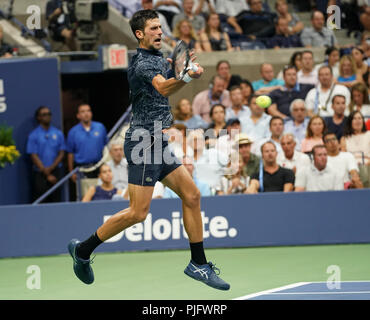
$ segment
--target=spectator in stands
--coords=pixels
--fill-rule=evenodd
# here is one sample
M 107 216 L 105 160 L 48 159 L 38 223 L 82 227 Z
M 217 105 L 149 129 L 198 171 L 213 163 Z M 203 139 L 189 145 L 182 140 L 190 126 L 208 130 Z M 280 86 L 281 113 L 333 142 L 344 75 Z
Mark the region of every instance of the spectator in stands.
M 235 138 L 241 131 L 241 125 L 239 119 L 235 118 L 228 120 L 225 127 L 226 131 L 225 135 L 223 130 L 222 133 L 217 140 L 216 144 L 216 148 L 220 153 L 229 157 L 232 151 L 233 146 Z
M 182 20 L 187 20 L 191 23 L 193 28 L 197 35 L 200 35 L 205 29 L 205 24 L 206 26 L 205 20 L 203 16 L 199 14 L 195 14 L 193 11 L 194 5 L 194 0 L 183 0 L 182 7 L 182 12 L 179 13 L 174 16 L 172 23 L 172 29 L 175 29 L 177 23 L 181 21 Z
M 277 191 L 289 192 L 293 191 L 294 181 L 294 174 L 292 170 L 288 169 L 282 167 L 277 164 L 277 151 L 274 143 L 268 141 L 261 146 L 261 150 L 263 162 L 263 172 L 261 176 L 259 171 L 253 175 L 252 174 L 250 184 L 247 189 L 246 193 L 252 194 L 260 192 L 279 192 Z
M 328 158 L 328 165 L 335 169 L 337 175 L 340 175 L 342 178 L 342 182 L 346 189 L 350 188 L 357 189 L 363 187 L 359 174 L 359 169 L 355 158 L 352 154 L 348 152 L 344 152 L 340 151 L 340 145 L 335 133 L 327 132 L 323 139 L 327 150 Z
M 273 116 L 270 120 L 269 125 L 270 132 L 270 136 L 255 143 L 252 147 L 252 152 L 257 155 L 261 157 L 261 147 L 265 142 L 269 141 L 273 143 L 278 154 L 282 153 L 282 149 L 280 144 L 280 140 L 282 135 L 284 131 L 284 123 L 283 119 L 277 116 Z
M 207 196 L 212 196 L 211 189 L 209 185 L 208 184 L 197 177 L 195 172 L 194 171 L 194 160 L 190 157 L 186 156 L 184 157 L 183 158 L 183 164 L 188 171 L 189 173 L 192 177 L 195 184 L 199 190 L 202 197 Z M 178 196 L 175 192 L 170 189 L 166 187 L 164 191 L 163 199 L 164 198 L 178 198 Z
M 283 75 L 285 84 L 283 88 L 272 91 L 269 95 L 272 99 L 272 103 L 268 109 L 268 113 L 273 116 L 278 116 L 285 119 L 291 116 L 290 111 L 290 105 L 293 100 L 298 99 L 305 99 L 308 92 L 314 85 L 302 84 L 297 83 L 297 69 L 293 66 L 286 66 L 283 71 Z
M 128 164 L 126 159 L 124 156 L 123 141 L 117 139 L 110 142 L 109 145 L 109 151 L 111 160 L 106 163 L 110 168 L 112 172 L 113 178 L 112 183 L 115 188 L 126 191 L 128 187 Z
M 27 154 L 29 154 L 33 164 L 32 171 L 32 197 L 34 201 L 40 197 L 54 185 L 55 185 L 62 175 L 62 162 L 66 147 L 63 133 L 51 124 L 51 112 L 49 108 L 45 106 L 40 106 L 35 113 L 35 117 L 39 125 L 29 135 L 27 143 Z M 48 202 L 57 202 L 61 201 L 60 193 L 60 189 L 57 189 L 43 201 Z
M 249 105 L 250 98 L 253 94 L 254 96 L 254 91 L 252 83 L 248 80 L 246 79 L 242 79 L 242 80 L 240 83 L 240 87 L 242 91 L 243 99 L 243 104 L 245 105 Z
M 337 46 L 338 43 L 333 31 L 325 27 L 325 19 L 323 13 L 316 10 L 312 12 L 311 21 L 312 27 L 308 27 L 304 28 L 301 34 L 301 40 L 302 44 L 306 47 L 330 47 Z
M 313 159 L 313 164 L 310 166 L 304 168 L 297 173 L 295 183 L 295 192 L 312 191 L 319 191 L 340 190 L 344 190 L 344 185 L 341 176 L 337 174 L 335 169 L 327 165 L 327 151 L 324 145 L 317 145 L 312 149 Z
M 216 104 L 222 104 L 227 108 L 231 106 L 231 102 L 228 89 L 226 91 L 226 83 L 224 79 L 217 75 L 211 79 L 209 88 L 200 92 L 194 97 L 192 105 L 192 109 L 194 114 L 201 116 L 203 120 L 210 124 L 211 120 L 209 115 L 211 107 Z
M 246 1 L 247 0 L 225 0 L 221 1 L 216 1 L 216 11 L 222 19 L 224 19 L 228 24 L 232 26 L 236 33 L 241 34 L 243 33 L 243 31 L 236 19 L 236 15 L 237 17 L 242 11 L 250 9 L 249 8 L 249 7 Z
M 112 170 L 108 164 L 102 164 L 99 169 L 99 174 L 98 176 L 102 183 L 101 185 L 93 186 L 89 187 L 88 191 L 87 191 L 82 200 L 82 202 L 88 202 L 98 200 L 111 200 L 116 194 L 124 200 L 124 191 L 115 187 L 112 183 L 113 177 Z M 128 192 L 126 192 L 125 198 L 129 197 L 128 196 Z
M 369 32 L 370 30 L 370 6 L 366 6 L 364 9 L 364 10 L 360 15 L 359 17 L 361 25 L 362 25 L 364 32 Z
M 154 6 L 154 10 L 158 11 L 166 17 L 167 22 L 169 26 L 172 26 L 172 21 L 175 15 L 180 13 L 182 9 L 182 0 L 154 0 L 153 2 Z
M 369 68 L 366 62 L 366 58 L 365 53 L 363 49 L 359 47 L 356 47 L 352 49 L 351 54 L 354 61 L 356 65 L 358 71 L 361 76 L 362 76 L 368 72 L 368 68 Z
M 301 143 L 305 138 L 309 119 L 307 116 L 307 111 L 305 101 L 301 99 L 296 99 L 291 102 L 290 108 L 290 113 L 292 118 L 286 121 L 284 125 L 284 133 L 292 133 L 295 138 L 296 148 L 299 152 L 301 148 Z
M 275 30 L 274 21 L 276 17 L 276 14 L 264 10 L 262 0 L 247 0 L 250 10 L 246 10 L 239 13 L 237 17 L 235 17 L 237 23 L 243 31 L 243 34 L 252 40 L 256 40 L 258 38 L 266 38 L 274 36 Z
M 200 39 L 204 52 L 221 51 L 235 51 L 231 44 L 228 34 L 221 29 L 219 17 L 217 13 L 211 13 L 207 18 L 205 30 L 204 32 L 200 34 Z
M 287 19 L 279 17 L 275 24 L 275 35 L 269 39 L 265 41 L 267 48 L 272 48 L 276 49 L 283 48 L 292 48 L 303 47 L 300 37 L 296 34 L 290 34 L 289 24 Z
M 231 74 L 230 70 L 231 68 L 230 63 L 226 60 L 222 60 L 217 63 L 216 68 L 217 75 L 221 77 L 225 80 L 227 90 L 230 90 L 231 87 L 235 85 L 240 85 L 242 78 L 237 74 Z
M 204 16 L 208 16 L 211 14 L 216 13 L 216 7 L 215 0 L 194 0 L 194 5 L 193 10 L 195 14 L 201 14 Z
M 227 172 L 221 178 L 219 184 L 216 188 L 216 194 L 219 195 L 242 194 L 246 191 L 249 181 L 249 177 L 244 174 L 243 167 L 243 160 L 237 152 L 233 152 L 230 156 L 230 160 L 227 169 L 226 167 Z
M 72 26 L 71 15 L 64 13 L 62 7 L 63 1 L 59 0 L 48 0 L 46 7 L 46 18 L 48 22 L 48 27 L 51 32 L 52 38 L 56 41 L 64 42 L 68 47 L 72 51 L 76 51 L 77 47 L 75 36 L 75 31 Z
M 319 69 L 323 66 L 327 66 L 331 67 L 334 79 L 337 79 L 339 75 L 339 65 L 340 53 L 338 48 L 334 47 L 330 47 L 325 50 L 325 60 L 323 63 L 317 64 L 314 69 L 318 72 Z
M 226 111 L 226 121 L 233 118 L 237 118 L 240 120 L 245 117 L 249 117 L 251 113 L 250 108 L 244 105 L 243 104 L 243 98 L 241 90 L 239 86 L 237 85 L 236 85 L 231 87 L 229 93 L 230 91 L 231 108 L 227 108 Z
M 118 0 L 118 4 L 115 6 L 118 10 L 122 11 L 122 13 L 126 18 L 131 19 L 131 18 L 135 12 L 141 9 L 145 9 L 141 6 L 142 1 L 138 0 L 128 0 L 120 1 Z M 115 2 L 110 1 L 109 0 L 110 4 L 112 4 Z M 147 0 L 142 0 L 145 1 L 149 1 Z
M 1 25 L 0 26 L 0 58 L 9 58 L 13 57 L 13 54 L 14 48 L 5 42 L 3 40 L 3 29 Z
M 351 101 L 349 104 L 349 112 L 352 112 L 356 110 L 360 111 L 365 118 L 370 118 L 370 103 L 369 99 L 368 90 L 364 83 L 357 83 L 352 87 L 351 94 Z
M 226 107 L 221 104 L 216 104 L 212 106 L 210 113 L 210 117 L 212 121 L 208 128 L 206 132 L 207 132 L 209 136 L 217 139 L 220 135 L 222 130 L 225 128 L 226 124 L 225 118 L 226 112 Z
M 167 133 L 169 137 L 169 147 L 170 151 L 172 151 L 176 157 L 180 159 L 184 157 L 186 155 L 192 157 L 193 157 L 193 152 L 192 148 L 188 145 L 186 140 L 187 128 L 184 124 L 178 123 L 179 124 L 174 124 L 168 129 Z
M 307 50 L 302 52 L 302 69 L 298 71 L 297 76 L 297 82 L 301 84 L 306 84 L 317 85 L 318 81 L 318 75 L 317 73 L 314 69 L 314 59 L 312 51 Z
M 308 111 L 308 115 L 311 117 L 315 114 L 319 114 L 320 116 L 325 117 L 332 116 L 334 112 L 332 108 L 332 98 L 336 95 L 343 95 L 346 99 L 346 106 L 350 103 L 351 98 L 351 93 L 345 86 L 335 83 L 331 68 L 328 66 L 322 66 L 318 71 L 318 75 L 319 83 L 317 87 L 310 90 L 307 95 L 305 100 Z
M 208 123 L 203 120 L 199 115 L 193 114 L 192 107 L 190 101 L 187 99 L 183 98 L 178 102 L 173 111 L 174 121 L 175 124 L 180 123 L 184 124 L 188 129 L 196 129 L 200 128 L 205 129 L 208 127 Z
M 288 5 L 286 0 L 277 0 L 275 3 L 275 8 L 279 18 L 286 20 L 288 24 L 288 29 L 289 35 L 291 35 L 300 34 L 304 27 L 304 25 L 300 20 L 298 16 L 294 13 L 289 13 L 288 9 Z
M 267 139 L 270 135 L 269 124 L 271 116 L 264 112 L 264 109 L 260 108 L 256 103 L 257 95 L 252 95 L 248 103 L 251 113 L 249 117 L 243 117 L 241 120 L 241 132 L 249 136 L 255 143 L 259 143 L 262 139 Z
M 173 36 L 175 39 L 172 43 L 172 47 L 175 47 L 178 40 L 182 40 L 183 41 L 188 45 L 189 49 L 193 50 L 196 52 L 201 52 L 202 50 L 201 45 L 191 23 L 188 20 L 184 19 L 185 20 L 180 20 L 176 25 L 173 31 Z
M 359 82 L 363 82 L 362 76 L 361 73 L 359 73 L 357 69 L 356 64 L 353 59 L 352 56 L 348 55 L 344 55 L 340 60 L 339 69 L 339 76 L 337 79 L 337 83 L 345 86 L 350 89 L 353 85 Z
M 293 66 L 296 68 L 297 72 L 301 70 L 302 68 L 302 52 L 298 51 L 295 51 L 290 58 L 289 62 L 290 63 L 286 66 L 278 73 L 277 78 L 283 80 L 283 72 L 286 67 L 287 69 L 287 66 Z
M 194 153 L 194 160 L 195 176 L 200 180 L 206 183 L 210 186 L 212 191 L 216 187 L 219 182 L 221 176 L 223 175 L 224 169 L 227 165 L 228 161 L 228 155 L 221 153 L 215 148 L 211 148 L 207 149 L 205 143 L 204 135 L 202 130 L 194 130 L 188 133 L 187 142 L 189 146 L 193 149 Z
M 319 116 L 315 115 L 309 120 L 309 122 L 307 127 L 307 131 L 305 139 L 302 141 L 301 146 L 301 152 L 308 153 L 310 153 L 315 145 L 322 145 L 323 143 L 323 135 L 326 131 L 326 124 L 323 118 Z
M 277 162 L 280 166 L 284 168 L 291 169 L 294 173 L 296 175 L 298 171 L 299 171 L 308 166 L 310 166 L 310 160 L 309 156 L 297 150 L 296 149 L 296 141 L 294 135 L 291 133 L 284 133 L 281 139 L 281 145 L 283 152 L 279 154 L 278 153 Z
M 338 94 L 333 96 L 332 101 L 332 108 L 334 113 L 332 117 L 326 117 L 325 119 L 328 131 L 336 134 L 337 139 L 340 140 L 343 134 L 344 127 L 347 120 L 347 118 L 345 115 L 345 111 L 347 108 L 346 101 L 346 97 Z
M 370 131 L 367 131 L 365 123 L 364 118 L 360 111 L 353 111 L 348 117 L 347 121 L 345 126 L 343 135 L 340 141 L 341 151 L 347 151 L 352 153 L 355 157 L 359 165 L 370 166 Z
M 234 148 L 238 150 L 240 157 L 242 161 L 242 172 L 244 176 L 249 178 L 253 175 L 258 172 L 259 168 L 260 161 L 260 157 L 257 156 L 251 152 L 251 148 L 253 141 L 244 133 L 240 133 L 235 137 L 234 144 Z M 249 183 L 246 183 L 246 187 L 248 187 Z
M 273 66 L 269 63 L 262 63 L 260 66 L 260 72 L 262 79 L 254 81 L 252 84 L 256 95 L 264 95 L 269 93 L 274 90 L 278 89 L 282 89 L 284 85 L 284 81 L 275 78 Z
M 70 173 L 76 165 L 77 166 L 87 167 L 96 164 L 102 157 L 102 153 L 107 141 L 107 136 L 106 129 L 102 123 L 91 120 L 93 116 L 90 105 L 86 104 L 78 105 L 77 118 L 80 122 L 72 128 L 68 133 L 67 141 L 68 163 L 68 169 Z M 89 178 L 96 178 L 98 172 L 96 171 L 84 174 Z M 76 173 L 71 178 L 73 182 L 76 182 Z

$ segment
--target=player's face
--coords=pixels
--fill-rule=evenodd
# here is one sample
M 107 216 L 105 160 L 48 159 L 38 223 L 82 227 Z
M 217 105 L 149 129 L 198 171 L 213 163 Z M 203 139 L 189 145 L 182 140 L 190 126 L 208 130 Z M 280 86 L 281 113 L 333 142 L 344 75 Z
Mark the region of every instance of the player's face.
M 139 30 L 136 31 L 136 35 L 140 40 L 140 47 L 146 49 L 151 50 L 155 49 L 156 50 L 160 50 L 162 45 L 162 31 L 160 22 L 158 18 L 155 19 L 147 20 L 146 25 L 143 32 Z

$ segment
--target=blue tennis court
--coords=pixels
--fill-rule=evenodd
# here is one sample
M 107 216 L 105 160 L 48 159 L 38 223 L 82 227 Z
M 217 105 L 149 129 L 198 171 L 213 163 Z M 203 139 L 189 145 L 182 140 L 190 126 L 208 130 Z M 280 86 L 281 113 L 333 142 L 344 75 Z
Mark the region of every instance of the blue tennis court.
M 234 299 L 237 300 L 370 300 L 370 281 L 344 281 L 336 283 L 318 282 L 301 282 L 277 288 L 251 294 Z

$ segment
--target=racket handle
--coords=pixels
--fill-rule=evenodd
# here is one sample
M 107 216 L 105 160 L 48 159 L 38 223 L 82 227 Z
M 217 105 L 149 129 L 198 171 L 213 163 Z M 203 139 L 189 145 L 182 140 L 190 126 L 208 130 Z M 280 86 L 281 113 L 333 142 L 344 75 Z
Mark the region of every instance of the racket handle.
M 198 71 L 198 67 L 193 63 L 190 61 L 189 65 L 190 69 L 194 72 L 197 72 Z

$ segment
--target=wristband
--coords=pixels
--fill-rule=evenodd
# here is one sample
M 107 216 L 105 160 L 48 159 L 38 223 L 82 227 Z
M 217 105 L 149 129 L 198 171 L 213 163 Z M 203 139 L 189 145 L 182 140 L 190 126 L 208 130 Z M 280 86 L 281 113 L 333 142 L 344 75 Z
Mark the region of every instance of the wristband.
M 193 80 L 193 77 L 192 79 L 188 73 L 186 73 L 182 79 L 182 81 L 186 82 L 187 83 L 188 83 Z

